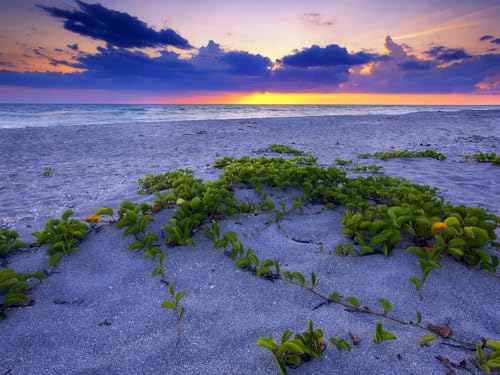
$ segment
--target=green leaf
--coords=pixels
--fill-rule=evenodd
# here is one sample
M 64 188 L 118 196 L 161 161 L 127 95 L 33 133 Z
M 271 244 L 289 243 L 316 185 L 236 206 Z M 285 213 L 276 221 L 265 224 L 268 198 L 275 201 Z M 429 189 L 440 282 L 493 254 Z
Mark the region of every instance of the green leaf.
M 287 364 L 288 363 L 290 363 L 296 366 L 296 367 L 300 366 L 301 363 L 301 359 L 299 355 L 295 354 L 291 354 L 286 357 Z
M 185 307 L 181 307 L 179 314 L 179 320 L 182 320 L 185 314 Z
M 310 276 L 311 278 L 311 283 L 312 287 L 315 287 L 317 283 L 316 274 L 313 272 L 312 271 Z
M 360 301 L 356 298 L 352 296 L 349 296 L 344 299 L 348 302 L 348 303 L 357 308 L 361 307 L 360 306 Z
M 339 299 L 340 297 L 340 293 L 337 291 L 332 292 L 329 296 L 329 298 L 331 301 L 335 301 Z
M 297 272 L 293 272 L 292 275 L 292 277 L 296 279 L 299 283 L 300 285 L 304 286 L 306 282 L 306 280 L 304 276 L 301 273 Z
M 186 296 L 187 293 L 184 291 L 182 291 L 180 292 L 175 295 L 175 299 L 176 303 L 177 303 Z
M 417 310 L 416 315 L 417 324 L 420 324 L 422 321 L 422 314 L 418 311 Z
M 63 256 L 63 253 L 59 252 L 57 253 L 55 253 L 50 256 L 48 262 L 49 266 L 54 267 L 58 264 Z
M 96 215 L 102 215 L 113 216 L 114 211 L 113 210 L 112 208 L 103 207 L 96 209 Z
M 256 344 L 260 346 L 269 350 L 269 351 L 273 351 L 276 347 L 277 346 L 272 340 L 272 339 L 265 337 L 259 337 L 261 338 L 257 339 Z
M 436 339 L 436 336 L 434 335 L 427 335 L 417 340 L 420 345 L 423 346 L 428 344 Z
M 413 276 L 408 280 L 414 284 L 418 292 L 421 289 L 422 285 L 422 280 L 419 278 L 415 276 Z
M 301 347 L 298 343 L 290 341 L 288 341 L 283 344 L 283 345 L 289 352 L 296 353 L 303 353 L 305 352 L 303 347 Z
M 162 309 L 163 308 L 165 308 L 175 310 L 177 308 L 177 304 L 174 302 L 170 301 L 166 301 L 161 304 Z
M 64 221 L 68 220 L 70 216 L 71 216 L 75 213 L 74 212 L 73 210 L 66 210 L 66 212 L 65 210 L 61 216 Z
M 352 351 L 351 350 L 351 347 L 349 343 L 346 340 L 342 339 L 337 339 L 332 337 L 328 340 L 335 345 L 339 350 L 342 349 L 348 352 Z
M 384 310 L 384 312 L 386 315 L 389 314 L 392 309 L 392 305 L 391 304 L 388 300 L 383 298 L 380 298 L 377 300 L 380 305 L 381 305 Z

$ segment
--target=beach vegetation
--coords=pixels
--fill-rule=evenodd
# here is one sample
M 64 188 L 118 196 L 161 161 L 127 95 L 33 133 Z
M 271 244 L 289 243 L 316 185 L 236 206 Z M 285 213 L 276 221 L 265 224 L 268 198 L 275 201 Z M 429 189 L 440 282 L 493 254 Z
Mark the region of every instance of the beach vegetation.
M 360 158 L 376 158 L 382 160 L 387 160 L 393 158 L 421 158 L 425 157 L 432 158 L 439 160 L 446 160 L 446 156 L 444 154 L 437 152 L 433 150 L 411 151 L 405 150 L 401 150 L 399 151 L 376 152 L 374 153 L 364 153 L 357 156 Z
M 469 155 L 465 155 L 464 158 L 469 159 L 473 159 L 477 161 L 477 162 L 486 163 L 490 163 L 498 165 L 500 165 L 500 155 L 499 155 L 495 153 L 477 153 L 475 154 Z
M 383 168 L 382 166 L 376 165 L 358 165 L 345 169 L 348 171 L 358 173 L 379 173 Z
M 313 322 L 309 320 L 307 326 L 307 330 L 301 333 L 297 333 L 292 340 L 292 331 L 286 330 L 282 333 L 280 342 L 277 342 L 272 335 L 265 337 L 261 337 L 256 341 L 258 345 L 270 351 L 274 356 L 280 374 L 285 375 L 289 374 L 287 368 L 296 368 L 302 365 L 303 362 L 307 362 L 313 359 L 320 359 L 326 347 L 323 331 L 320 329 L 314 329 Z
M 393 340 L 397 339 L 394 333 L 388 330 L 386 330 L 381 322 L 376 323 L 376 328 L 373 334 L 373 341 L 378 344 L 384 341 Z
M 53 173 L 53 169 L 50 167 L 45 167 L 43 171 L 43 176 L 46 177 L 52 177 Z
M 281 144 L 273 144 L 267 149 L 270 153 L 271 152 L 283 154 L 300 155 L 304 155 L 305 153 L 304 151 L 298 150 L 293 148 L 293 147 Z
M 318 159 L 317 158 L 317 157 L 311 155 L 307 155 L 305 156 L 299 156 L 291 158 L 290 161 L 291 161 L 296 164 L 301 165 L 312 165 L 316 163 Z
M 500 368 L 500 341 L 484 340 L 481 342 L 476 344 L 476 356 L 473 362 L 478 368 L 487 373 L 497 372 Z
M 11 253 L 15 251 L 23 248 L 28 245 L 23 242 L 19 240 L 18 241 L 19 235 L 16 231 L 7 229 L 0 229 L 0 258 L 5 258 Z
M 177 346 L 179 343 L 181 338 L 182 328 L 182 321 L 184 318 L 186 310 L 185 307 L 180 304 L 181 300 L 188 294 L 184 291 L 181 291 L 176 293 L 174 284 L 170 283 L 168 289 L 170 299 L 162 303 L 160 307 L 171 310 L 175 313 L 176 320 L 177 342 Z
M 223 168 L 235 161 L 235 158 L 227 156 L 226 156 L 221 159 L 218 159 L 214 161 L 212 165 L 213 165 L 214 168 Z
M 6 309 L 13 307 L 25 306 L 31 301 L 28 295 L 28 291 L 31 287 L 29 281 L 31 278 L 41 280 L 46 276 L 43 273 L 39 272 L 31 274 L 27 273 L 17 273 L 12 269 L 6 268 L 1 270 L 0 271 L 0 320 L 6 319 Z
M 351 165 L 353 164 L 353 160 L 349 159 L 349 160 L 342 159 L 340 158 L 336 158 L 335 161 L 336 164 L 340 166 L 346 166 Z
M 116 218 L 114 216 L 114 212 L 113 208 L 105 207 L 101 207 L 97 209 L 95 213 L 96 216 L 100 216 L 102 220 L 102 216 L 108 216 L 109 218 L 109 222 L 112 223 L 116 222 Z
M 344 339 L 337 338 L 333 337 L 332 337 L 328 340 L 333 344 L 340 350 L 345 350 L 346 352 L 350 352 L 351 350 L 351 345 Z
M 45 244 L 49 244 L 47 251 L 49 258 L 48 262 L 51 267 L 55 267 L 64 255 L 76 252 L 78 249 L 78 245 L 84 238 L 87 234 L 89 229 L 85 223 L 70 217 L 75 213 L 71 210 L 67 210 L 62 213 L 61 219 L 56 219 L 52 218 L 47 221 L 45 227 L 42 231 L 34 232 L 33 234 L 37 239 L 36 243 L 40 246 Z

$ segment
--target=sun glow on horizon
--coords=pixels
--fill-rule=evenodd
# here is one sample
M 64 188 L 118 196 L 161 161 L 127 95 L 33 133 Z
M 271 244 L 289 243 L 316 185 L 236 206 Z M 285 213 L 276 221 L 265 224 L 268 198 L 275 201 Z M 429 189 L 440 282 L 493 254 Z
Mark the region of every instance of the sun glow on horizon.
M 302 105 L 300 104 L 319 105 L 337 104 L 348 105 L 500 105 L 500 95 L 470 94 L 408 94 L 404 93 L 400 94 L 372 93 L 291 93 L 269 92 L 259 92 L 255 93 L 224 93 L 216 95 L 197 95 L 159 100 L 158 102 L 164 103 L 181 104 L 230 104 L 253 105 Z

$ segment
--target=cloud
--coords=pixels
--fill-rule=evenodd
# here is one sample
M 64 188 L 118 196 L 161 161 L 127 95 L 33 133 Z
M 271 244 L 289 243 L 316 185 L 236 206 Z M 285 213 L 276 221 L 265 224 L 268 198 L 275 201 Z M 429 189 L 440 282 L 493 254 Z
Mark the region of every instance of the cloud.
M 327 20 L 319 13 L 303 13 L 303 18 L 305 22 L 316 26 L 331 26 L 335 25 L 335 22 Z
M 500 44 L 500 38 L 497 38 L 492 40 L 489 42 L 496 44 Z
M 479 40 L 482 41 L 487 41 L 495 38 L 493 37 L 495 36 L 489 35 L 484 35 L 480 37 Z
M 334 44 L 323 47 L 316 45 L 297 51 L 293 54 L 285 56 L 281 60 L 283 64 L 293 67 L 307 68 L 314 67 L 321 67 L 345 65 L 351 66 L 354 65 L 364 64 L 370 61 L 374 58 L 374 55 L 365 52 L 349 53 L 346 48 Z
M 443 62 L 450 62 L 472 57 L 462 48 L 448 48 L 444 46 L 440 45 L 439 46 L 435 46 L 424 53 L 438 61 Z
M 389 35 L 384 41 L 385 53 L 379 54 L 365 50 L 351 51 L 335 43 L 322 47 L 315 45 L 296 50 L 275 62 L 266 56 L 245 51 L 224 49 L 221 45 L 211 40 L 205 45 L 186 53 L 178 53 L 165 47 L 190 48 L 189 42 L 168 28 L 157 32 L 135 17 L 99 5 L 76 1 L 77 10 L 66 10 L 53 7 L 41 7 L 51 15 L 64 21 L 64 27 L 81 35 L 106 42 L 93 52 L 81 51 L 77 43 L 68 45 L 62 54 L 40 47 L 32 51 L 37 59 L 44 58 L 53 66 L 63 68 L 67 73 L 45 72 L 17 72 L 6 62 L 0 62 L 0 85 L 39 88 L 102 90 L 119 92 L 164 95 L 188 95 L 193 92 L 254 92 L 258 91 L 291 92 L 355 92 L 378 93 L 466 93 L 477 92 L 500 93 L 498 70 L 500 63 L 500 54 L 493 51 L 483 55 L 473 55 L 461 49 L 436 44 L 419 56 L 409 45 L 396 43 Z M 493 36 L 484 35 L 486 41 L 497 44 Z M 320 13 L 309 13 L 309 18 L 318 19 Z M 172 32 L 179 38 L 172 38 Z
M 402 70 L 427 70 L 431 69 L 434 65 L 432 62 L 428 61 L 406 61 L 398 64 L 399 68 Z
M 364 70 L 365 65 L 353 69 L 351 77 L 343 86 L 344 91 L 357 92 L 404 93 L 471 93 L 479 91 L 496 94 L 500 93 L 499 86 L 492 83 L 492 76 L 498 75 L 498 66 L 500 66 L 500 54 L 470 55 L 461 50 L 440 46 L 427 55 L 430 59 L 422 59 L 408 53 L 398 44 L 387 36 L 385 46 L 388 54 L 371 63 L 368 73 Z M 452 61 L 453 64 L 443 63 Z M 477 85 L 482 82 L 481 88 Z M 463 54 L 467 54 L 466 59 Z
M 39 7 L 55 18 L 63 20 L 63 24 L 65 29 L 84 36 L 103 41 L 113 46 L 128 48 L 158 47 L 171 46 L 183 49 L 188 49 L 192 48 L 187 40 L 171 29 L 164 29 L 157 31 L 150 27 L 145 23 L 137 18 L 132 16 L 127 13 L 109 9 L 99 4 L 89 4 L 79 0 L 74 0 L 78 7 L 76 10 L 67 10 L 60 8 L 41 5 Z

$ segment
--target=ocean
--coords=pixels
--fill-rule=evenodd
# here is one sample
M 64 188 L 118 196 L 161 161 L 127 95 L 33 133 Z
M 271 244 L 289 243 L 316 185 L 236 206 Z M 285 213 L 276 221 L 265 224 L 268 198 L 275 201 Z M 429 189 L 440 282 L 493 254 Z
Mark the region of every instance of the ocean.
M 187 120 L 232 119 L 279 117 L 286 117 L 352 115 L 362 115 L 381 114 L 394 115 L 425 111 L 447 111 L 500 109 L 500 106 L 432 106 L 382 105 L 176 105 L 108 104 L 104 105 L 96 104 L 0 104 L 0 129 L 7 128 L 69 126 L 98 124 L 127 123 L 142 123 Z

